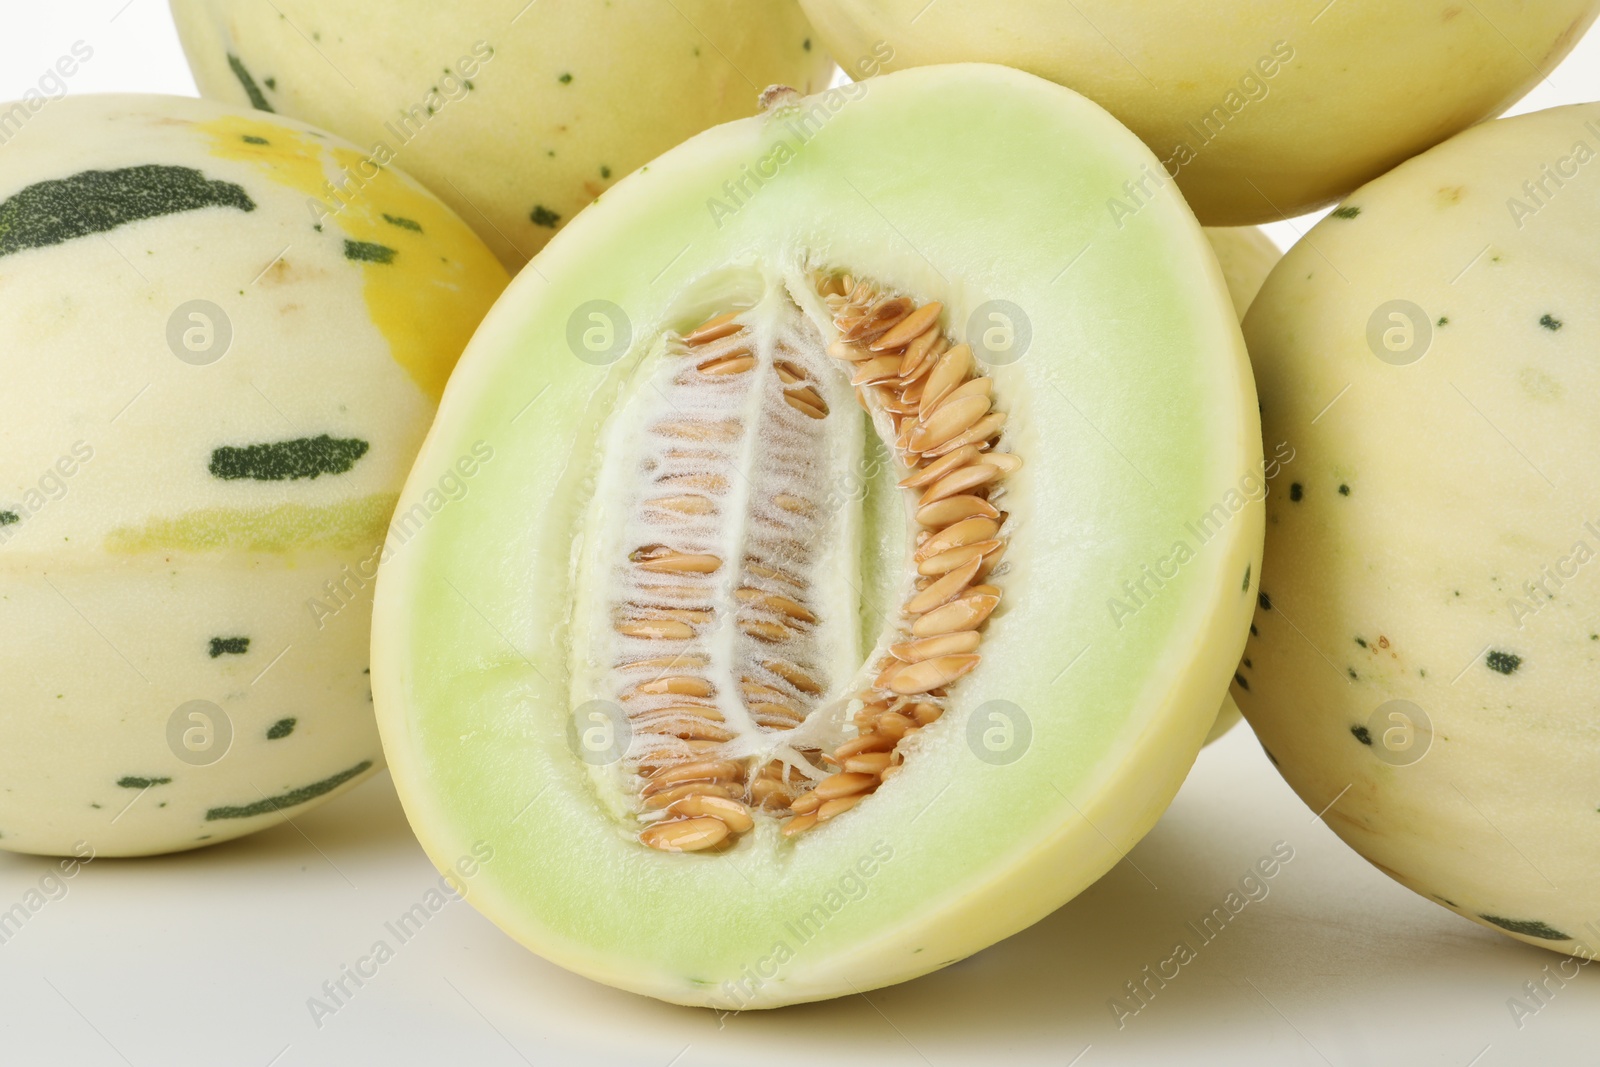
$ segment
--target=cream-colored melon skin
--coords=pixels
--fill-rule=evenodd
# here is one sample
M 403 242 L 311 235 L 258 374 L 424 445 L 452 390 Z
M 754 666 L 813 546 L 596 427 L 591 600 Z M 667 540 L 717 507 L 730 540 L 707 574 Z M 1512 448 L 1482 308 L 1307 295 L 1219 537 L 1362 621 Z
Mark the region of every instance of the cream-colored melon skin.
M 1236 313 L 1242 321 L 1251 303 L 1275 264 L 1282 258 L 1283 253 L 1264 231 L 1255 227 L 1229 227 L 1225 228 L 1204 228 L 1204 233 L 1218 261 Z M 1240 711 L 1232 696 L 1224 694 L 1217 717 L 1206 740 L 1208 745 L 1229 732 L 1241 719 Z
M 1355 192 L 1283 259 L 1252 307 L 1244 326 L 1259 385 L 1266 439 L 1287 438 L 1296 451 L 1284 477 L 1301 485 L 1300 500 L 1279 491 L 1270 495 L 1261 602 L 1233 695 L 1287 780 L 1345 841 L 1406 886 L 1466 916 L 1547 949 L 1591 954 L 1600 949 L 1600 626 L 1596 625 L 1600 427 L 1593 405 L 1600 387 L 1595 338 L 1600 326 L 1600 202 L 1590 185 L 1600 173 L 1600 104 L 1547 110 L 1474 128 Z M 1431 739 L 1391 716 L 1408 700 L 1431 722 Z
M 623 176 L 706 127 L 755 114 L 759 93 L 771 84 L 788 84 L 806 94 L 826 87 L 833 69 L 795 0 L 644 0 L 510 4 L 490 0 L 462 0 L 446 4 L 396 0 L 376 6 L 363 0 L 170 0 L 180 37 L 202 95 L 246 106 L 254 102 L 228 57 L 235 56 L 265 105 L 346 136 L 368 150 L 382 149 L 455 209 L 514 271 L 523 265 L 564 223 Z
M 1345 0 L 1292 4 L 1277 0 L 1143 0 L 993 0 L 985 4 L 893 0 L 801 0 L 815 28 L 846 71 L 860 77 L 853 60 L 893 52 L 881 69 L 975 60 L 1008 64 L 1054 80 L 1097 101 L 1148 143 L 1206 226 L 1236 226 L 1292 217 L 1325 204 L 1473 123 L 1500 113 L 1550 72 L 1596 18 L 1596 0 L 1423 0 Z M 1128 204 L 1135 209 L 1147 193 L 1131 195 Z
M 1273 268 L 1284 254 L 1264 231 L 1256 227 L 1208 227 L 1203 230 L 1221 267 L 1235 310 L 1241 321 Z
M 303 185 L 353 148 L 303 125 L 192 98 L 88 95 L 55 102 L 30 117 L 5 148 L 0 180 L 0 510 L 0 733 L 0 849 L 51 854 L 137 855 L 191 848 L 275 825 L 382 766 L 366 672 L 371 590 L 380 545 L 404 550 L 387 528 L 391 509 L 460 347 L 507 279 L 495 258 L 447 208 L 409 179 L 388 173 L 355 209 L 315 220 Z M 26 247 L 37 216 L 19 217 L 19 192 L 88 172 L 150 166 L 185 168 L 242 191 L 254 208 L 212 205 L 130 222 L 44 246 Z M 220 479 L 211 470 L 215 449 L 323 436 L 368 442 L 348 470 L 286 480 Z M 231 325 L 232 342 L 220 359 L 186 348 L 181 360 L 167 339 L 175 310 L 191 300 L 210 300 Z M 348 258 L 346 241 L 374 242 L 380 228 L 392 263 Z M 65 219 L 80 217 L 91 198 L 79 192 L 56 205 Z M 168 734 L 173 713 L 195 700 L 202 713 Z M 234 810 L 279 797 L 286 806 L 251 816 Z M 384 222 L 384 213 L 416 223 L 421 232 Z M 180 316 L 180 331 L 205 325 Z

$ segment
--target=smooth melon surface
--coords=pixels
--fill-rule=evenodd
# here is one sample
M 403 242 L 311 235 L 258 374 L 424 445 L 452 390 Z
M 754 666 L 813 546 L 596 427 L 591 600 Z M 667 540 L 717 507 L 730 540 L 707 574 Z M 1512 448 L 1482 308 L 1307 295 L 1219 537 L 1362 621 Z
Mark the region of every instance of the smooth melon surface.
M 1115 197 L 1133 209 L 1167 176 L 1174 178 L 1202 222 L 1209 226 L 1237 226 L 1291 217 L 1320 207 L 1477 121 L 1499 114 L 1552 71 L 1591 25 L 1600 7 L 1594 0 L 1492 0 L 1398 3 L 1382 0 L 1287 4 L 1279 0 L 1238 0 L 1200 5 L 1181 0 L 1000 0 L 981 4 L 933 3 L 922 0 L 801 0 L 815 27 L 842 67 L 853 76 L 920 65 L 966 61 L 1001 62 L 1057 81 L 1099 102 L 1144 139 L 1164 165 Z
M 0 667 L 8 688 L 0 712 L 0 848 L 66 854 L 81 840 L 103 856 L 190 848 L 267 827 L 381 766 L 366 674 L 371 587 L 392 507 L 455 358 L 507 278 L 495 258 L 445 206 L 408 179 L 386 172 L 355 206 L 317 218 L 307 207 L 329 172 L 359 154 L 350 146 L 301 124 L 192 99 L 145 96 L 71 97 L 34 114 L 6 146 L 0 189 L 0 358 L 8 387 L 0 397 Z
M 1203 741 L 1238 655 L 1259 569 L 1261 451 L 1253 391 L 1233 311 L 1212 253 L 1182 200 L 1168 194 L 1119 230 L 1100 211 L 1104 195 L 1151 159 L 1144 147 L 1091 102 L 1030 75 L 982 64 L 906 72 L 712 130 L 640 169 L 562 232 L 498 302 L 462 361 L 401 503 L 402 510 L 479 441 L 494 447 L 497 461 L 382 569 L 374 625 L 374 690 L 386 753 L 413 828 L 441 869 L 486 842 L 496 858 L 471 885 L 470 902 L 540 955 L 597 980 L 682 1004 L 762 1007 L 845 994 L 919 976 L 1035 922 L 1112 867 L 1164 810 Z M 812 268 L 846 269 L 893 290 L 942 301 L 956 333 L 981 335 L 988 301 L 1009 300 L 1032 328 L 1022 357 L 985 368 L 1009 416 L 1006 441 L 1026 462 L 1006 491 L 1015 529 L 1001 582 L 1007 605 L 989 621 L 983 664 L 952 688 L 952 710 L 925 731 L 905 771 L 851 811 L 791 841 L 768 819 L 726 852 L 676 855 L 646 850 L 569 745 L 574 700 L 576 579 L 608 460 L 599 445 L 648 376 L 656 337 L 701 323 L 734 293 L 802 283 Z M 984 760 L 982 705 L 998 699 L 1020 708 L 1032 740 L 1005 765 Z M 633 339 L 615 362 L 586 361 L 572 332 L 598 306 Z M 766 176 L 735 204 L 724 185 L 746 173 Z M 887 550 L 870 532 L 856 548 L 864 560 Z
M 1266 441 L 1289 440 L 1296 454 L 1283 479 L 1294 484 L 1269 498 L 1263 595 L 1233 695 L 1290 785 L 1346 842 L 1399 882 L 1462 915 L 1541 947 L 1593 955 L 1600 940 L 1600 719 L 1592 697 L 1600 678 L 1600 630 L 1594 622 L 1599 430 L 1592 403 L 1600 388 L 1591 335 L 1600 303 L 1600 203 L 1585 186 L 1600 147 L 1600 106 L 1578 105 L 1501 120 L 1468 131 L 1355 192 L 1283 259 L 1251 308 L 1245 327 L 1261 393 Z
M 180 36 L 202 95 L 231 103 L 289 114 L 352 139 L 381 163 L 390 162 L 416 177 L 459 213 L 513 270 L 519 267 L 584 206 L 648 159 L 714 124 L 752 115 L 761 91 L 775 83 L 807 91 L 824 87 L 833 68 L 794 0 L 633 0 L 621 4 L 579 2 L 506 5 L 486 0 L 440 4 L 393 0 L 378 7 L 360 0 L 171 0 Z M 333 180 L 360 187 L 361 170 Z
M 1204 232 L 1218 260 L 1236 312 L 1241 321 L 1273 268 L 1284 254 L 1264 231 L 1256 227 L 1207 227 Z

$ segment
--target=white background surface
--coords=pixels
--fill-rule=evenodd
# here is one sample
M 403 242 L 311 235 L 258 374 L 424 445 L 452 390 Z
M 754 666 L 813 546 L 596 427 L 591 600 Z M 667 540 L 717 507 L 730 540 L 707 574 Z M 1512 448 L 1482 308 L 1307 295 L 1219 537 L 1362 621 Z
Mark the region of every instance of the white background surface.
M 668 1006 L 589 983 L 526 953 L 463 903 L 453 902 L 403 945 L 385 928 L 435 885 L 436 876 L 407 828 L 386 772 L 339 800 L 254 837 L 168 858 L 94 861 L 0 948 L 0 1063 L 81 1065 L 588 1064 L 682 1067 L 765 1064 L 1070 1064 L 1481 1065 L 1600 1062 L 1600 973 L 1582 973 L 1519 1026 L 1507 1005 L 1563 959 L 1492 933 L 1401 889 L 1346 848 L 1288 791 L 1243 726 L 1203 755 L 1172 809 L 1124 862 L 1083 895 L 1030 930 L 931 977 L 863 996 L 776 1012 L 730 1016 Z M 95 49 L 68 90 L 194 93 L 162 0 L 109 0 L 29 5 L 3 0 L 9 10 L 0 37 L 0 100 L 20 96 L 79 39 Z M 1121 1030 L 1107 1003 L 1182 940 L 1198 944 L 1192 929 L 1278 841 L 1295 850 L 1264 899 L 1251 903 Z M 1513 112 L 1600 98 L 1600 32 L 1595 32 Z M 398 950 L 334 1015 L 314 1021 L 307 1002 L 382 939 Z M 36 885 L 51 861 L 0 853 L 0 911 Z M 1280 244 L 1292 243 L 1309 218 L 1270 227 Z

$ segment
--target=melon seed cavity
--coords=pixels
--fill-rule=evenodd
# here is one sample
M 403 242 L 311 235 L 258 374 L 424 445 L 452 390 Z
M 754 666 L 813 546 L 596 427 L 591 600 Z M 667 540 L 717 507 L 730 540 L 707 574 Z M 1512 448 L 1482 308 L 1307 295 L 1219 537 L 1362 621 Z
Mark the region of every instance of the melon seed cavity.
M 940 302 L 919 303 L 843 273 L 812 275 L 808 315 L 787 292 L 770 293 L 749 306 L 729 306 L 682 335 L 669 336 L 656 373 L 619 415 L 598 495 L 605 528 L 619 530 L 593 568 L 605 615 L 577 651 L 600 695 L 623 710 L 633 741 L 616 780 L 644 846 L 674 853 L 724 848 L 768 819 L 790 838 L 850 811 L 903 769 L 912 736 L 942 718 L 953 687 L 979 664 L 985 625 L 1002 601 L 1002 562 L 1009 538 L 1003 485 L 1023 460 L 1002 446 L 1006 417 L 970 348 L 947 334 Z M 897 616 L 869 621 L 862 643 L 858 565 L 861 517 L 828 493 L 863 455 L 863 409 L 896 460 L 908 515 L 908 559 Z

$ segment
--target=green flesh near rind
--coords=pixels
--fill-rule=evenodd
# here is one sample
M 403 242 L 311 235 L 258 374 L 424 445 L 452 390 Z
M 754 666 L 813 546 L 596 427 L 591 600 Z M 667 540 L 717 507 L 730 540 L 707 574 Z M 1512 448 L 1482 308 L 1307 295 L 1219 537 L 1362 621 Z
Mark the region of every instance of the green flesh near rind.
M 568 225 L 495 308 L 461 362 L 400 508 L 481 437 L 505 457 L 382 569 L 376 610 L 373 685 L 387 755 L 411 822 L 437 865 L 448 866 L 480 839 L 494 844 L 497 869 L 473 885 L 472 902 L 540 955 L 602 981 L 679 1003 L 748 1008 L 822 998 L 903 980 L 969 954 L 1035 921 L 1095 880 L 1154 823 L 1181 781 L 1214 718 L 1256 597 L 1240 577 L 1259 572 L 1260 506 L 1237 491 L 1261 466 L 1255 402 L 1236 325 L 1216 263 L 1182 201 L 1164 195 L 1118 229 L 1106 220 L 1104 198 L 1151 158 L 1123 128 L 1078 96 L 1013 70 L 976 65 L 909 72 L 802 103 L 828 109 L 801 134 L 785 114 L 718 127 L 646 167 Z M 572 573 L 599 462 L 596 444 L 651 339 L 725 309 L 730 267 L 750 276 L 794 276 L 806 265 L 843 268 L 922 301 L 940 299 L 956 335 L 985 300 L 1009 300 L 1026 311 L 1034 347 L 1017 362 L 989 367 L 1012 449 L 1027 460 L 1007 491 L 1016 519 L 1004 611 L 989 622 L 982 666 L 956 686 L 948 715 L 925 733 L 913 764 L 857 808 L 790 843 L 768 819 L 722 856 L 651 853 L 598 798 L 587 769 L 567 747 Z M 997 698 L 1020 706 L 1031 719 L 1032 747 L 1005 767 L 976 759 L 965 732 L 974 707 Z M 581 362 L 567 347 L 569 319 L 596 299 L 625 310 L 635 342 L 627 357 L 603 367 Z M 1187 540 L 1195 549 L 1172 577 L 1114 624 L 1110 601 Z M 1187 529 L 1233 490 L 1240 503 L 1202 545 Z M 723 185 L 759 168 L 775 175 L 734 204 Z

